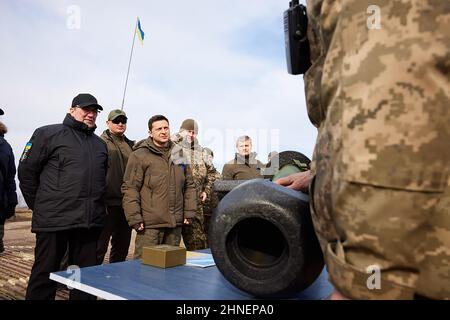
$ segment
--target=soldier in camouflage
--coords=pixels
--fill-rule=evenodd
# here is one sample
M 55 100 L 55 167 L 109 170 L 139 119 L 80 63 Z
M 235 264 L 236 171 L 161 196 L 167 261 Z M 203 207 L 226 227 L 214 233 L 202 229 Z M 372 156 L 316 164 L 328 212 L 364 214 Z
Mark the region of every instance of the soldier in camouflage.
M 212 189 L 217 176 L 217 171 L 212 163 L 209 159 L 205 150 L 200 146 L 196 137 L 198 133 L 198 124 L 192 119 L 185 119 L 182 124 L 179 132 L 171 138 L 175 145 L 172 151 L 172 157 L 177 158 L 182 162 L 190 165 L 195 187 L 199 201 L 197 201 L 197 209 L 196 216 L 192 223 L 183 225 L 182 233 L 184 244 L 188 250 L 199 250 L 208 248 L 207 232 L 205 230 L 203 208 L 205 202 L 211 198 Z
M 303 173 L 301 178 L 314 177 L 310 185 L 311 209 L 315 227 L 323 250 L 331 281 L 341 296 L 356 299 L 410 299 L 415 298 L 450 299 L 450 90 L 450 2 L 438 0 L 308 0 L 308 39 L 310 43 L 312 66 L 305 75 L 306 97 L 309 116 L 318 131 L 311 172 Z M 295 183 L 295 179 L 290 178 L 278 183 L 288 185 Z M 372 282 L 377 275 L 379 269 L 380 282 Z
M 204 229 L 206 234 L 208 235 L 209 226 L 212 215 L 216 207 L 218 206 L 219 202 L 219 198 L 217 192 L 215 192 L 212 188 L 210 195 L 211 196 L 207 199 L 203 205 L 204 225 Z M 213 163 L 214 155 L 213 151 L 210 149 L 205 147 L 204 150 L 204 155 L 206 156 L 206 160 L 204 160 L 210 162 L 208 163 Z M 216 170 L 215 177 L 215 181 L 221 180 L 222 178 L 221 174 L 217 171 Z

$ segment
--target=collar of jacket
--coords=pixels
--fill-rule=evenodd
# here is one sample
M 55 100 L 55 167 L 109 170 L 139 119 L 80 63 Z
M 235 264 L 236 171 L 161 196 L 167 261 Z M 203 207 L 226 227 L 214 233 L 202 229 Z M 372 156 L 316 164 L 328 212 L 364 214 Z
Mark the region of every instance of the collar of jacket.
M 140 141 L 136 143 L 133 149 L 134 150 L 136 150 L 140 148 L 146 148 L 150 150 L 151 152 L 159 155 L 163 155 L 163 153 L 154 143 L 152 138 L 151 137 L 147 137 L 149 138 Z M 169 139 L 169 150 L 173 147 L 174 143 Z
M 109 129 L 104 130 L 103 135 L 108 139 L 113 142 L 113 139 L 112 134 Z M 129 139 L 124 135 L 122 136 L 125 142 L 133 149 L 134 143 L 135 142 Z
M 67 113 L 65 118 L 63 122 L 63 124 L 76 130 L 79 131 L 83 132 L 87 134 L 93 134 L 93 133 L 97 127 L 94 124 L 94 127 L 90 128 L 87 125 L 82 122 L 78 121 L 68 113 Z
M 239 153 L 235 153 L 235 162 L 242 164 L 255 164 L 257 163 L 256 159 L 257 153 L 255 152 L 251 152 L 248 157 L 240 155 Z

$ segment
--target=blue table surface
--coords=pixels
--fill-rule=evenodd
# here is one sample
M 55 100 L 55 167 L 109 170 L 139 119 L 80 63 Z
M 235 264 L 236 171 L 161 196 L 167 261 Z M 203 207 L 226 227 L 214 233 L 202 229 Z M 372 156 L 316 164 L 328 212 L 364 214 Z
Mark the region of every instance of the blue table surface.
M 186 265 L 163 269 L 142 264 L 141 259 L 83 268 L 80 269 L 80 283 L 129 300 L 228 300 L 257 299 L 253 296 L 240 290 L 225 279 L 216 266 L 204 268 L 185 266 Z M 328 280 L 328 275 L 325 269 L 311 286 L 290 298 L 304 300 L 323 299 L 330 295 L 333 289 Z M 68 280 L 72 274 L 63 271 L 53 273 Z

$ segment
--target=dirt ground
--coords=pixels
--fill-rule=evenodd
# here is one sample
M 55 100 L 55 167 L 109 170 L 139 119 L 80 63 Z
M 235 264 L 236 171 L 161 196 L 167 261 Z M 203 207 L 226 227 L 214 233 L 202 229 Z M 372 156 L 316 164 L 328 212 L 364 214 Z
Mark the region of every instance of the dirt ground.
M 31 211 L 18 209 L 15 216 L 5 222 L 5 234 L 4 239 L 5 251 L 0 254 L 0 300 L 24 300 L 26 289 L 34 259 L 35 236 L 31 231 Z M 57 292 L 56 300 L 66 300 L 68 297 L 68 290 L 61 287 Z M 129 254 L 127 259 L 131 259 L 134 251 L 134 246 L 135 232 L 133 231 L 129 250 Z M 109 249 L 106 255 L 106 263 L 109 256 Z

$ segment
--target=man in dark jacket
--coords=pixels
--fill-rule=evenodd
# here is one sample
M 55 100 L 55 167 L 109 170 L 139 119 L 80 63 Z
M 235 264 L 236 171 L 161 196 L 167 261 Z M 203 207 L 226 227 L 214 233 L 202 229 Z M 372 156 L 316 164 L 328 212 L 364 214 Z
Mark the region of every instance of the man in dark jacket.
M 106 190 L 107 150 L 105 142 L 94 134 L 97 115 L 102 108 L 91 94 L 80 94 L 73 99 L 72 105 L 62 124 L 49 125 L 37 129 L 26 146 L 19 163 L 18 174 L 22 193 L 29 208 L 33 210 L 32 225 L 32 232 L 36 233 L 35 259 L 26 294 L 26 299 L 55 299 L 56 283 L 49 279 L 49 273 L 59 270 L 61 261 L 68 247 L 68 263 L 82 268 L 96 264 L 96 248 L 99 235 L 104 223 L 105 213 L 104 195 Z M 69 299 L 90 299 L 94 297 L 77 290 L 71 290 Z
M 109 262 L 111 263 L 125 261 L 127 256 L 131 237 L 131 229 L 127 223 L 122 205 L 122 197 L 121 188 L 123 181 L 123 177 L 128 160 L 128 158 L 131 153 L 134 142 L 130 140 L 124 135 L 127 127 L 127 117 L 125 112 L 119 109 L 110 111 L 107 122 L 108 129 L 104 131 L 101 137 L 107 144 L 108 152 L 108 164 L 106 200 L 107 210 L 105 225 L 100 236 L 97 246 L 97 263 L 102 264 L 107 251 L 109 242 L 111 237 L 111 248 Z
M 237 139 L 236 146 L 238 153 L 236 153 L 234 159 L 226 163 L 223 168 L 222 174 L 223 180 L 248 180 L 258 178 L 264 178 L 261 174 L 261 170 L 265 167 L 263 163 L 256 159 L 256 153 L 252 151 L 252 139 L 248 136 L 242 136 Z
M 14 215 L 17 202 L 16 186 L 14 178 L 16 173 L 14 157 L 10 144 L 4 139 L 4 134 L 8 133 L 6 126 L 0 121 L 0 254 L 4 251 L 3 237 L 4 235 L 4 221 Z M 3 110 L 0 108 L 0 115 L 4 114 Z

